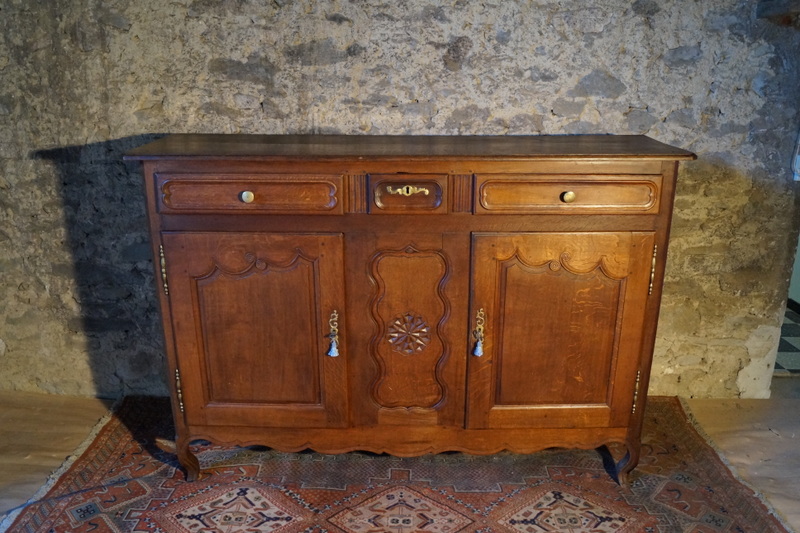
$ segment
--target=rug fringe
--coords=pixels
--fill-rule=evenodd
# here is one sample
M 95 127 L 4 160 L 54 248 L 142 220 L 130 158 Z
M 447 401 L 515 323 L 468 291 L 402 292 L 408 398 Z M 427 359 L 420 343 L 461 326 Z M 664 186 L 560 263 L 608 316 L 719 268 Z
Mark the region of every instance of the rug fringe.
M 44 497 L 48 492 L 70 468 L 74 463 L 89 447 L 103 428 L 109 423 L 118 409 L 125 397 L 115 400 L 108 412 L 101 418 L 97 422 L 87 436 L 69 456 L 65 460 L 60 466 L 49 475 L 44 485 L 38 489 L 36 493 L 25 503 L 8 511 L 5 516 L 0 522 L 0 533 L 4 533 L 14 522 L 19 515 L 28 507 L 36 503 Z
M 707 445 L 713 449 L 721 461 L 727 468 L 735 479 L 754 493 L 753 494 L 765 507 L 770 514 L 790 533 L 797 533 L 797 531 L 791 527 L 783 515 L 778 511 L 774 507 L 759 490 L 752 485 L 739 474 L 737 469 L 733 466 L 724 453 L 716 444 L 707 432 L 702 427 L 692 411 L 686 398 L 682 397 L 678 397 L 679 403 L 687 419 L 693 428 L 701 438 L 705 441 Z

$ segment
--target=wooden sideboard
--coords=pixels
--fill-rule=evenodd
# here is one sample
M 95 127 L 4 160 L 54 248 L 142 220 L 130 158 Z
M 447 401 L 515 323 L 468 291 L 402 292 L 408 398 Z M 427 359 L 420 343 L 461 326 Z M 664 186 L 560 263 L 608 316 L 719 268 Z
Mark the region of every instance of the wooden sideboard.
M 603 448 L 610 443 L 624 443 L 628 453 L 614 464 L 620 482 L 636 466 L 657 321 L 678 163 L 695 155 L 642 136 L 287 136 L 183 134 L 169 136 L 130 152 L 125 158 L 142 162 L 177 434 L 178 458 L 192 480 L 201 472 L 188 444 L 197 438 L 230 445 L 258 444 L 289 452 L 310 448 L 327 454 L 361 450 L 407 456 L 457 450 L 481 455 L 506 450 L 527 454 L 548 447 Z

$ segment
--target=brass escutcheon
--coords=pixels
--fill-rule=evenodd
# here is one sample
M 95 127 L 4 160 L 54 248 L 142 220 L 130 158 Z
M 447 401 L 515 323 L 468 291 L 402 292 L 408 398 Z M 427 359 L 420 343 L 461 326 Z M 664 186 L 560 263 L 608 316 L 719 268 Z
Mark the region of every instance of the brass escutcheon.
M 423 187 L 419 187 L 410 185 L 405 185 L 397 188 L 393 188 L 392 186 L 387 186 L 387 192 L 392 195 L 401 195 L 406 197 L 411 196 L 415 194 L 420 194 L 429 195 L 430 193 L 429 189 Z

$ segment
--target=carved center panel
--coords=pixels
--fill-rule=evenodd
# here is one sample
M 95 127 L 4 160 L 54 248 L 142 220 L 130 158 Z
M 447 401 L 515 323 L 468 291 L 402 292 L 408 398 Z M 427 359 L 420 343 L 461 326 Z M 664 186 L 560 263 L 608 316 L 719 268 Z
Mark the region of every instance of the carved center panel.
M 423 351 L 427 347 L 431 340 L 430 333 L 430 327 L 426 322 L 423 317 L 415 315 L 411 313 L 405 313 L 404 315 L 396 318 L 390 324 L 388 328 L 388 341 L 392 346 L 393 350 L 408 355 Z
M 449 352 L 449 347 L 443 340 L 441 330 L 449 315 L 450 306 L 444 289 L 449 276 L 450 268 L 447 257 L 438 249 L 421 250 L 410 244 L 402 248 L 379 250 L 373 257 L 370 270 L 375 290 L 371 302 L 372 316 L 375 326 L 370 352 L 376 364 L 376 372 L 373 387 L 373 402 L 382 408 L 410 408 L 432 409 L 447 395 L 441 371 Z

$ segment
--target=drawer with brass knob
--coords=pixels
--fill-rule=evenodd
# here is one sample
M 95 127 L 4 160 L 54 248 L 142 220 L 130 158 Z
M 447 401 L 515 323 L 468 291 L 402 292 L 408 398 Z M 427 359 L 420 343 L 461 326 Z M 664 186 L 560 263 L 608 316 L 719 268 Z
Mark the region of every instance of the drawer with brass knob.
M 168 213 L 189 213 L 233 212 L 305 214 L 341 214 L 343 210 L 342 198 L 342 175 L 276 174 L 241 175 L 223 174 L 185 174 L 171 173 L 156 175 L 157 200 L 159 212 Z
M 661 176 L 639 175 L 502 175 L 478 175 L 476 181 L 476 214 L 491 214 L 562 213 L 566 212 L 614 214 L 637 213 L 658 214 L 661 185 Z

